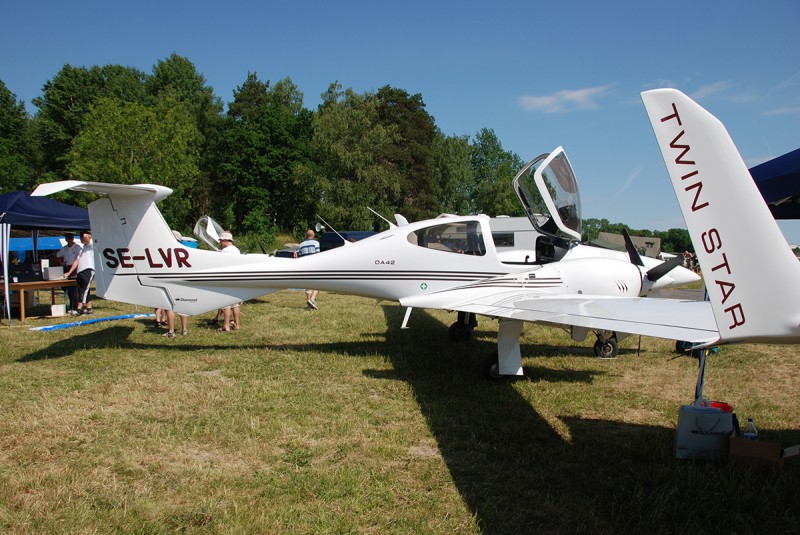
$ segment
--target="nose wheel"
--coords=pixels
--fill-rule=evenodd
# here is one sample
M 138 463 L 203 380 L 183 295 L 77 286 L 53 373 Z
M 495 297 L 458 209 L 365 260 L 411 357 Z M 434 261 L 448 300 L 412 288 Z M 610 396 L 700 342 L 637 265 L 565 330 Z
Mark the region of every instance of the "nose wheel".
M 498 359 L 496 354 L 489 354 L 485 362 L 483 368 L 484 378 L 493 382 L 504 382 L 509 380 L 512 376 L 500 374 Z

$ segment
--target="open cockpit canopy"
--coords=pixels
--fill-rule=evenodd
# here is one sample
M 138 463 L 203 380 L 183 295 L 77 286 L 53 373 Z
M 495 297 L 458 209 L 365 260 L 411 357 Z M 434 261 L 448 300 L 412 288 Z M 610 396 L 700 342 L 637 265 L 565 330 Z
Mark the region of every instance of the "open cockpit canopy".
M 525 165 L 513 180 L 513 187 L 535 229 L 544 234 L 569 241 L 580 241 L 582 228 L 580 200 L 577 182 L 569 161 L 562 147 L 558 147 L 551 153 L 542 154 Z M 542 214 L 546 216 L 542 224 Z

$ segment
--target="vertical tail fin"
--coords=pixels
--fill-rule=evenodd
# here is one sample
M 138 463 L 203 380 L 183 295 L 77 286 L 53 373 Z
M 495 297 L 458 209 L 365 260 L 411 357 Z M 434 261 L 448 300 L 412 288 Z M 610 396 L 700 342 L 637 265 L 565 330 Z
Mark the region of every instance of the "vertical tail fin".
M 641 94 L 661 151 L 701 266 L 722 342 L 744 341 L 776 343 L 800 343 L 800 264 L 791 251 L 727 131 L 720 121 L 680 91 L 669 89 L 657 89 Z
M 99 193 L 108 195 L 89 204 L 89 212 L 94 242 L 97 294 L 104 298 L 151 307 L 169 309 L 182 313 L 197 314 L 209 311 L 273 291 L 246 283 L 232 282 L 228 284 L 220 281 L 236 278 L 233 274 L 259 262 L 259 255 L 237 256 L 186 248 L 175 239 L 155 203 L 172 193 L 169 188 L 155 185 L 125 185 L 72 181 L 43 184 L 31 195 L 46 195 L 67 189 Z

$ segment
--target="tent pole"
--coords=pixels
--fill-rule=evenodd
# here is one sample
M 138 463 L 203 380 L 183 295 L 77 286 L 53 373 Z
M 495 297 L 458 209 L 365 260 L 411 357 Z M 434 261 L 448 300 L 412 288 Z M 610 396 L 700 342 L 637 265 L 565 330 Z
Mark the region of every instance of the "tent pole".
M 8 319 L 8 324 L 11 328 L 10 290 L 9 289 L 8 264 L 11 225 L 6 223 L 0 223 L 0 253 L 3 269 L 5 313 Z

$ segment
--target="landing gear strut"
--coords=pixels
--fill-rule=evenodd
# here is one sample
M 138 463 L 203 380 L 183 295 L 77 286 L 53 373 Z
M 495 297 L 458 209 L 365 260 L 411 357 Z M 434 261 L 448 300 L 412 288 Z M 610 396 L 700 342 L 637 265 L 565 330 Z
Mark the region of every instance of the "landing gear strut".
M 497 345 L 497 354 L 489 357 L 484 366 L 484 374 L 487 379 L 498 382 L 507 380 L 512 377 L 523 375 L 519 340 L 524 328 L 523 321 L 500 318 L 499 323 Z

